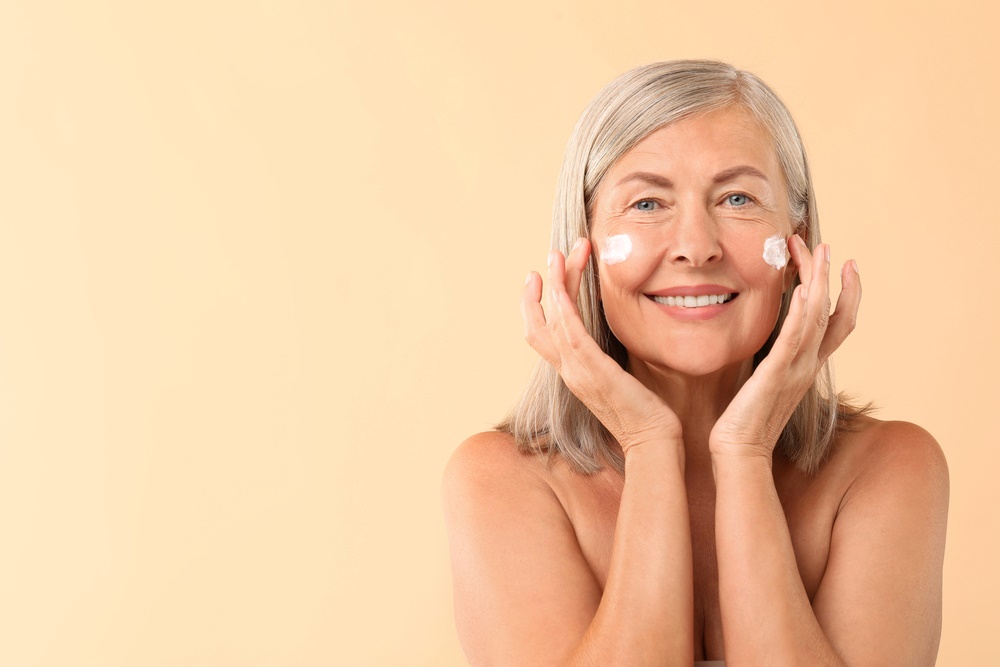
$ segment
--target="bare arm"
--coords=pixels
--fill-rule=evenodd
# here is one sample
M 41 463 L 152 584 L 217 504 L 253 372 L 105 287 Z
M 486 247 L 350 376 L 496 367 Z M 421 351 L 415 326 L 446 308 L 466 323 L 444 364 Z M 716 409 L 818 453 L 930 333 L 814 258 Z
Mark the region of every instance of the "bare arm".
M 948 471 L 938 444 L 925 432 L 911 424 L 889 423 L 878 426 L 870 462 L 848 491 L 836 518 L 827 568 L 811 606 L 800 578 L 789 534 L 768 463 L 760 458 L 732 458 L 716 462 L 717 496 L 717 544 L 727 659 L 739 660 L 740 664 L 781 665 L 868 665 L 931 666 L 935 662 L 941 630 L 942 574 L 948 502 Z
M 463 647 L 472 665 L 589 665 L 691 665 L 693 648 L 690 532 L 687 528 L 687 505 L 679 456 L 666 447 L 633 452 L 627 461 L 627 474 L 616 527 L 609 574 L 603 595 L 581 551 L 568 517 L 547 483 L 532 473 L 508 435 L 482 433 L 465 442 L 454 454 L 446 471 L 443 493 L 452 556 L 456 621 Z
M 782 331 L 771 352 L 740 391 L 714 429 L 711 444 L 716 487 L 716 534 L 720 595 L 727 660 L 750 665 L 933 665 L 940 635 L 941 577 L 948 498 L 947 467 L 935 441 L 913 425 L 895 424 L 878 426 L 866 465 L 843 500 L 835 522 L 828 565 L 812 605 L 800 578 L 784 514 L 774 484 L 770 461 L 778 426 L 784 424 L 796 399 L 830 353 L 840 345 L 853 328 L 861 293 L 857 273 L 847 267 L 842 271 L 843 288 L 836 312 L 829 316 L 829 254 L 823 245 L 813 257 L 797 237 L 791 249 L 802 279 Z M 760 400 L 766 387 L 782 387 L 769 402 Z
M 484 433 L 464 443 L 454 455 L 444 477 L 444 499 L 452 556 L 457 627 L 465 651 L 473 665 L 635 665 L 690 665 L 693 659 L 693 602 L 690 529 L 684 478 L 684 451 L 677 417 L 656 397 L 606 355 L 586 333 L 574 304 L 580 277 L 590 249 L 585 239 L 565 261 L 554 252 L 549 268 L 550 302 L 544 314 L 541 307 L 542 283 L 535 273 L 528 277 L 523 302 L 527 341 L 560 373 L 569 388 L 594 412 L 621 444 L 626 457 L 626 478 L 618 514 L 607 583 L 602 592 L 583 556 L 569 517 L 547 484 L 532 473 L 508 436 Z
M 828 567 L 813 602 L 816 617 L 834 649 L 846 665 L 934 666 L 941 634 L 942 576 L 949 495 L 949 476 L 946 462 L 938 443 L 921 428 L 900 421 L 881 424 L 876 434 L 873 456 L 844 499 L 835 524 Z

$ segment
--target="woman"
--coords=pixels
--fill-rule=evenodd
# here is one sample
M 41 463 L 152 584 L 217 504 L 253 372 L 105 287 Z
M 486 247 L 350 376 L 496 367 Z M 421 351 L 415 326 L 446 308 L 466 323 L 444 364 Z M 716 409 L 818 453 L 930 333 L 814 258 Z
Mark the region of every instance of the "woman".
M 496 431 L 474 436 L 457 448 L 445 473 L 443 492 L 452 553 L 457 627 L 466 654 L 473 665 L 678 665 L 725 660 L 731 665 L 931 665 L 936 657 L 941 625 L 941 580 L 948 497 L 947 465 L 934 438 L 913 424 L 877 421 L 833 392 L 826 360 L 853 329 L 862 291 L 856 262 L 844 264 L 836 309 L 830 314 L 830 248 L 820 242 L 815 200 L 801 141 L 787 109 L 760 79 L 720 62 L 680 61 L 635 68 L 609 84 L 589 106 L 575 129 L 559 181 L 544 309 L 542 278 L 529 273 L 522 300 L 527 340 L 543 359 L 518 404 Z

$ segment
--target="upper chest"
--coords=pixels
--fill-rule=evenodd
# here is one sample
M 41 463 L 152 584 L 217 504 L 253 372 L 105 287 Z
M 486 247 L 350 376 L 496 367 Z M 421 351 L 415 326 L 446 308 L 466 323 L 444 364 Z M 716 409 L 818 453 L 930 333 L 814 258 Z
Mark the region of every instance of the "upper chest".
M 812 600 L 822 579 L 829 554 L 834 522 L 847 485 L 838 475 L 806 477 L 790 466 L 776 464 L 774 480 L 788 527 L 799 573 L 808 596 Z M 566 475 L 555 480 L 553 486 L 574 527 L 581 550 L 602 590 L 606 584 L 610 567 L 611 554 L 624 480 L 615 472 L 608 470 L 593 476 Z M 719 603 L 717 555 L 715 545 L 715 486 L 711 476 L 689 476 L 686 484 L 692 547 L 695 634 L 702 642 L 705 655 L 722 655 L 721 611 Z
M 847 486 L 834 479 L 808 478 L 787 465 L 775 468 L 775 487 L 785 516 L 800 572 L 808 591 L 818 585 L 827 561 L 834 520 Z M 559 479 L 553 486 L 573 525 L 582 550 L 602 587 L 606 581 L 624 480 L 613 471 L 607 470 L 596 475 Z M 710 478 L 688 478 L 687 492 L 695 572 L 714 572 L 715 549 L 714 528 L 716 490 Z

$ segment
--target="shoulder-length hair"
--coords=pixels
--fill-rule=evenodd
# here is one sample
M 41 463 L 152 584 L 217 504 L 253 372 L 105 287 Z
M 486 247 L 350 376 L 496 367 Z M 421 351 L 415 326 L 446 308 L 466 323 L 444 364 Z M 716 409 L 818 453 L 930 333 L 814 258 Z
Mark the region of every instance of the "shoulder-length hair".
M 731 106 L 743 108 L 770 134 L 784 174 L 793 224 L 811 249 L 820 243 L 817 207 L 803 144 L 791 114 L 775 93 L 758 76 L 721 62 L 705 60 L 682 60 L 645 65 L 628 71 L 606 85 L 584 111 L 569 141 L 558 183 L 552 223 L 552 247 L 568 254 L 575 239 L 589 236 L 591 204 L 606 172 L 633 146 L 659 128 L 688 117 Z M 550 365 L 540 359 L 523 393 L 497 429 L 511 434 L 522 450 L 561 455 L 578 473 L 592 474 L 608 463 L 624 474 L 624 460 L 613 446 L 611 434 L 569 389 Z M 869 407 L 854 407 L 835 392 L 828 361 L 786 424 L 776 449 L 808 474 L 818 469 L 838 432 L 849 429 L 854 418 L 869 411 Z M 582 278 L 578 306 L 585 327 L 601 348 L 624 368 L 628 353 L 609 328 L 599 298 L 595 263 L 591 259 Z M 767 355 L 786 317 L 793 289 L 783 295 L 778 320 L 765 345 L 754 355 L 753 368 Z

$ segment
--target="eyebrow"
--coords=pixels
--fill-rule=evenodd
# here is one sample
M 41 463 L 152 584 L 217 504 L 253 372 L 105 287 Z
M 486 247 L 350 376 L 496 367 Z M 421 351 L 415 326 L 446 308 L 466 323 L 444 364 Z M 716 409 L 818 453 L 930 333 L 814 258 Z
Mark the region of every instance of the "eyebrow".
M 745 175 L 756 177 L 769 183 L 768 179 L 765 174 L 753 166 L 747 165 L 740 165 L 725 170 L 716 175 L 713 180 L 716 183 L 721 183 L 735 178 L 736 176 Z
M 642 181 L 666 189 L 674 188 L 674 183 L 669 179 L 656 173 L 644 172 L 632 172 L 617 182 L 616 187 L 635 181 Z M 739 165 L 722 171 L 713 178 L 713 182 L 717 184 L 730 180 L 741 175 L 748 175 L 769 182 L 765 174 L 755 167 L 748 165 Z
M 620 180 L 616 185 L 617 188 L 629 182 L 638 181 L 646 182 L 665 189 L 670 189 L 674 187 L 673 182 L 669 179 L 658 174 L 647 172 L 632 172 Z

